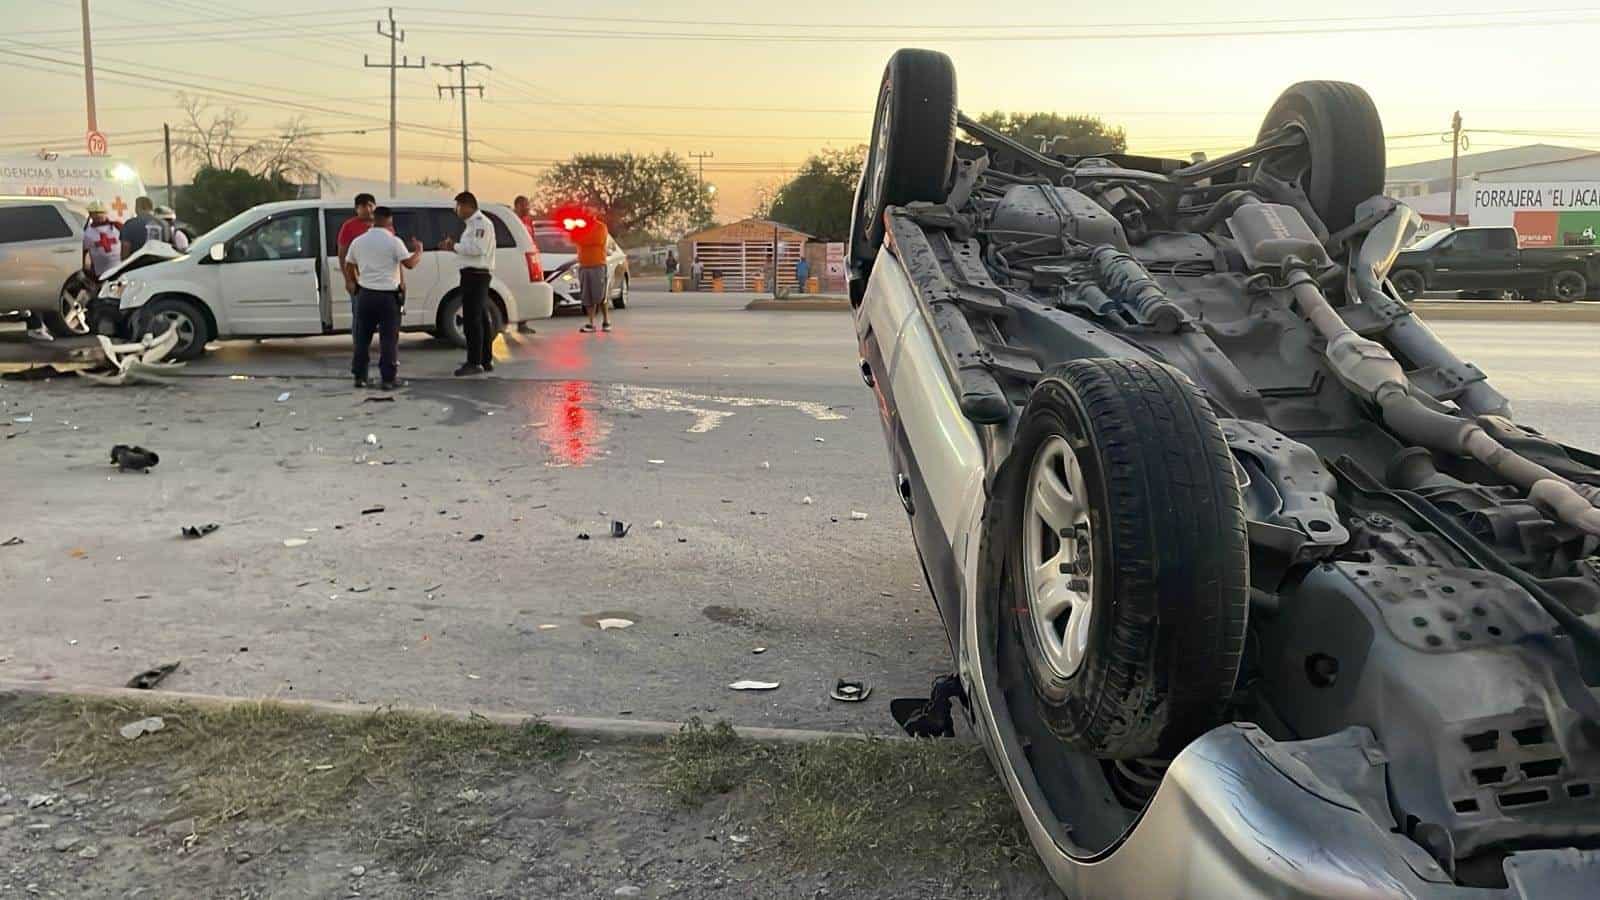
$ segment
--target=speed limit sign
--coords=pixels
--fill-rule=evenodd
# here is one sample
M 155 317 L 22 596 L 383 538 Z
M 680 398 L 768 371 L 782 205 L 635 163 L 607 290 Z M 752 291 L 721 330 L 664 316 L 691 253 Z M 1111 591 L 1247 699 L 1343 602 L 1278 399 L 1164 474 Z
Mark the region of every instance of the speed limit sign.
M 103 133 L 96 130 L 87 132 L 86 142 L 87 150 L 90 155 L 99 156 L 108 154 L 108 143 L 106 138 Z

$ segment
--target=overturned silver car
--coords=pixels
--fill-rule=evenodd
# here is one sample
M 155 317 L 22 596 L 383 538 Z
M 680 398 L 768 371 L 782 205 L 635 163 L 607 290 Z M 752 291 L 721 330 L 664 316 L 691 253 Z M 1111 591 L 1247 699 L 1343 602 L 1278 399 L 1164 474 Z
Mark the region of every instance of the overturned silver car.
M 1368 94 L 1350 83 L 1306 82 L 1290 86 L 1268 112 L 1255 145 L 1212 161 L 1043 155 L 960 114 L 951 60 L 931 51 L 900 50 L 881 81 L 871 147 L 857 196 L 849 262 L 863 377 L 878 395 L 894 479 L 955 654 L 957 673 L 934 697 L 962 699 L 1048 868 L 1070 897 L 1600 897 L 1600 616 L 1600 458 L 1523 427 L 1480 369 L 1452 354 L 1397 295 L 1385 276 L 1418 224 L 1412 211 L 1383 196 L 1383 128 Z

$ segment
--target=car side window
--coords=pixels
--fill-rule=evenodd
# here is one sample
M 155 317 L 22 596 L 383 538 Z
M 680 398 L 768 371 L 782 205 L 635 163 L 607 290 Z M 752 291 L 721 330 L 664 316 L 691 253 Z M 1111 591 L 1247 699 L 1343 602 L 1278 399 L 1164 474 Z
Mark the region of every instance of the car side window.
M 1466 253 L 1480 252 L 1488 248 L 1487 235 L 1484 231 L 1465 231 L 1454 236 L 1449 244 L 1455 252 Z
M 345 222 L 355 214 L 352 210 L 334 209 L 326 209 L 324 216 L 325 255 L 336 258 L 338 254 L 337 240 L 339 231 Z
M 0 243 L 11 243 L 72 237 L 72 229 L 53 206 L 45 204 L 33 205 L 0 207 Z
M 432 242 L 425 242 L 430 248 L 435 247 L 447 237 L 458 242 L 464 230 L 464 222 L 450 209 L 435 209 L 426 209 L 427 220 L 430 224 L 433 238 Z
M 515 238 L 506 224 L 496 215 L 492 213 L 485 213 L 493 225 L 495 231 L 497 248 L 515 248 L 517 244 Z
M 318 248 L 315 231 L 316 215 L 314 210 L 303 210 L 272 216 L 258 223 L 227 242 L 225 261 L 229 263 L 252 262 L 315 258 Z
M 1498 251 L 1504 251 L 1516 249 L 1515 232 L 1510 230 L 1496 230 L 1487 233 L 1488 241 L 1488 249 Z

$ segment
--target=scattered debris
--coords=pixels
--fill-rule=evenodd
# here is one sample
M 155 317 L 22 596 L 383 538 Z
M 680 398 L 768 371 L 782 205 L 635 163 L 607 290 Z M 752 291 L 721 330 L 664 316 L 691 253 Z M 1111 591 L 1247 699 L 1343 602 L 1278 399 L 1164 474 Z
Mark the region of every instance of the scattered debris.
M 55 840 L 52 846 L 57 852 L 67 852 L 77 847 L 82 841 L 81 837 L 73 836 L 65 836 Z
M 849 517 L 853 520 L 859 521 L 868 519 L 868 514 L 860 511 L 852 511 Z
M 347 588 L 348 592 L 357 594 L 369 592 L 371 589 L 370 585 L 366 586 L 352 586 Z
M 146 471 L 159 463 L 159 454 L 142 447 L 117 444 L 110 450 L 110 462 L 118 467 L 120 471 Z
M 0 373 L 0 379 L 15 381 L 41 381 L 75 374 L 75 371 L 63 371 L 50 364 L 35 366 L 23 370 Z
M 74 548 L 69 551 L 69 557 L 76 559 L 84 559 L 87 555 L 87 551 L 83 548 Z
M 365 403 L 378 403 L 395 402 L 395 397 L 391 395 L 374 395 L 366 397 L 363 401 Z
M 167 376 L 184 367 L 185 363 L 162 361 L 176 346 L 179 336 L 177 329 L 169 329 L 160 336 L 146 335 L 139 341 L 115 345 L 107 336 L 96 335 L 104 360 L 105 371 L 83 371 L 80 376 L 102 386 L 121 386 L 129 384 L 168 384 Z
M 91 845 L 82 848 L 77 855 L 80 859 L 90 860 L 98 858 L 100 854 L 99 849 Z
M 355 865 L 350 868 L 349 873 L 352 877 L 358 878 L 363 877 L 366 873 L 366 868 L 362 865 Z
M 832 699 L 842 702 L 863 702 L 871 692 L 871 685 L 862 680 L 840 678 L 829 695 Z
M 581 541 L 586 541 L 591 540 L 591 535 L 586 532 L 578 532 L 577 539 Z
M 604 610 L 580 616 L 579 620 L 581 624 L 601 631 L 608 630 L 624 629 L 635 625 L 640 617 L 634 612 L 623 610 Z
M 778 689 L 781 683 L 777 682 L 770 682 L 750 680 L 741 680 L 728 684 L 729 688 L 736 691 L 768 691 Z
M 126 687 L 135 689 L 146 690 L 154 689 L 168 676 L 179 668 L 182 660 L 178 660 L 158 665 L 135 676 L 126 683 Z
M 802 505 L 814 505 L 814 499 L 809 495 L 802 497 L 801 501 L 800 501 Z
M 651 529 L 658 530 L 664 528 L 664 522 L 658 519 L 651 523 Z
M 538 630 L 554 630 L 560 627 L 559 624 L 545 623 L 538 626 Z
M 612 520 L 611 525 L 611 537 L 618 539 L 626 537 L 631 529 L 631 524 L 616 520 Z
M 365 442 L 367 445 L 376 447 L 379 446 L 379 442 L 375 433 L 370 433 L 365 437 Z
M 165 727 L 164 720 L 158 716 L 153 716 L 126 724 L 119 729 L 119 733 L 126 739 L 133 740 L 145 734 L 157 732 Z
M 741 845 L 749 843 L 751 837 L 747 835 L 731 834 L 729 837 L 730 842 Z
M 0 543 L 0 547 L 5 547 L 18 546 L 25 543 L 24 539 L 19 536 L 14 536 Z
M 386 508 L 384 505 L 374 505 L 361 510 L 361 515 L 368 515 L 381 513 L 385 512 Z
M 752 655 L 758 655 L 762 654 L 766 652 L 768 648 L 764 646 L 759 646 L 752 649 Z
M 478 674 L 467 673 L 466 676 L 468 679 L 475 680 L 481 680 L 481 676 L 477 675 Z
M 206 536 L 218 530 L 221 526 L 216 523 L 206 523 L 206 524 L 195 526 L 196 525 L 184 526 L 181 529 L 181 533 L 184 538 L 193 539 L 198 539 Z
M 292 392 L 289 391 L 285 391 L 277 396 L 276 401 L 280 403 L 288 401 L 292 397 Z
M 468 540 L 468 542 L 479 542 L 484 541 L 485 535 L 481 533 L 474 533 Z
M 758 466 L 762 469 L 770 469 L 771 465 L 770 461 L 764 461 Z
M 642 888 L 630 884 L 620 886 L 613 890 L 612 896 L 617 897 L 637 897 L 642 895 Z
M 819 443 L 825 443 L 825 438 L 819 436 L 814 437 L 814 442 Z
M 292 538 L 283 540 L 283 546 L 290 548 L 294 548 L 303 546 L 309 543 L 309 540 L 304 538 Z
M 53 794 L 35 794 L 29 796 L 26 800 L 26 806 L 29 810 L 52 806 L 59 801 L 59 795 Z
M 653 465 L 663 465 L 666 461 L 663 459 L 648 459 L 647 462 Z
M 34 420 L 32 414 L 17 416 L 13 418 L 13 422 L 20 424 L 31 424 Z

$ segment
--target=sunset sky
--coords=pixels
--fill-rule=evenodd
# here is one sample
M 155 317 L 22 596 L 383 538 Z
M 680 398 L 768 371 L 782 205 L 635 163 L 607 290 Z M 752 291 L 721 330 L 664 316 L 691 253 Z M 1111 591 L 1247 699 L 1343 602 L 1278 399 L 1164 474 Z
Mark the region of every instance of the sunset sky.
M 1131 150 L 1182 156 L 1195 149 L 1214 154 L 1248 143 L 1275 96 L 1294 80 L 1332 78 L 1358 82 L 1373 95 L 1385 120 L 1392 164 L 1448 155 L 1439 135 L 1459 107 L 1475 151 L 1541 142 L 1600 148 L 1594 69 L 1600 41 L 1600 8 L 1552 5 L 1508 14 L 1481 0 L 1400 6 L 1391 3 L 1197 2 L 974 4 L 949 0 L 883 4 L 818 0 L 792 4 L 594 0 L 580 4 L 480 0 L 471 4 L 427 3 L 394 7 L 413 61 L 481 60 L 495 68 L 473 73 L 487 95 L 470 103 L 474 190 L 501 199 L 532 189 L 540 170 L 577 151 L 710 151 L 705 177 L 718 186 L 720 218 L 747 215 L 762 188 L 778 183 L 813 150 L 865 141 L 879 72 L 896 46 L 942 49 L 956 60 L 963 109 L 1095 113 L 1127 129 Z M 150 185 L 163 181 L 156 161 L 162 121 L 179 123 L 178 89 L 245 111 L 252 134 L 266 134 L 296 114 L 322 132 L 321 150 L 335 174 L 387 178 L 387 72 L 362 67 L 362 53 L 386 62 L 389 43 L 374 32 L 385 7 L 243 0 L 91 0 L 100 124 L 115 154 L 133 159 Z M 78 0 L 0 0 L 8 27 L 0 39 L 0 68 L 7 88 L 0 102 L 0 152 L 80 151 L 85 127 Z M 454 75 L 432 67 L 400 72 L 401 181 L 432 176 L 460 185 L 459 107 L 434 89 Z

